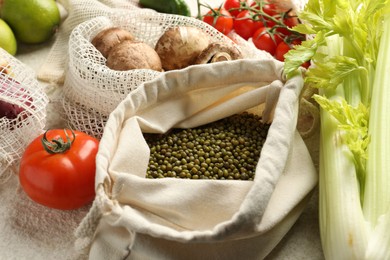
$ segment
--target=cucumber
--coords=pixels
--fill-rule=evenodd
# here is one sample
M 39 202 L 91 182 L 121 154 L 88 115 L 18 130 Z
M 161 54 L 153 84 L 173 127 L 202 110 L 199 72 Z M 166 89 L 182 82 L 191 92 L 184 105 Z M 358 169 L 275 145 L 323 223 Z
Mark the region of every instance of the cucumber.
M 163 0 L 165 1 L 157 0 L 139 0 L 140 5 L 145 8 L 149 8 L 162 13 L 174 14 L 186 16 L 191 16 L 190 8 L 189 7 L 187 3 L 183 0 Z

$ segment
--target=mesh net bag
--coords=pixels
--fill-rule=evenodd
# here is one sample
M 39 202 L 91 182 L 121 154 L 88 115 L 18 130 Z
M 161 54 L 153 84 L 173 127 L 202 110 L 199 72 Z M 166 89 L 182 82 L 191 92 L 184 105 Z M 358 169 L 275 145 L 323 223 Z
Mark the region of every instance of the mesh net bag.
M 0 48 L 0 132 L 0 180 L 7 177 L 11 171 L 7 171 L 15 165 L 20 158 L 25 148 L 35 137 L 41 133 L 45 125 L 46 119 L 46 107 L 48 103 L 48 99 L 43 89 L 36 79 L 34 71 Z
M 54 44 L 46 60 L 39 70 L 37 75 L 40 80 L 57 84 L 62 85 L 64 80 L 67 62 L 67 53 L 69 36 L 74 28 L 81 23 L 90 19 L 100 16 L 104 16 L 116 13 L 116 12 L 126 10 L 140 10 L 139 4 L 139 0 L 57 0 L 57 3 L 64 7 L 64 17 L 66 17 L 60 27 Z M 308 0 L 277 0 L 276 3 L 285 9 L 292 8 L 298 12 L 303 9 L 307 1 Z M 243 39 L 239 39 L 240 43 L 252 51 L 254 50 L 253 45 L 248 44 Z M 190 6 L 194 11 L 197 7 L 197 0 L 188 0 Z M 208 2 L 212 2 L 215 7 L 219 6 L 220 4 L 219 0 L 206 1 Z M 201 13 L 204 13 L 206 9 L 201 8 Z M 191 15 L 196 16 L 195 12 Z M 234 38 L 238 38 L 236 34 Z M 206 2 L 201 0 L 200 2 Z
M 38 72 L 37 77 L 42 81 L 54 83 L 62 85 L 64 80 L 68 55 L 67 53 L 69 37 L 74 28 L 81 23 L 95 17 L 108 15 L 118 11 L 119 10 L 128 10 L 139 9 L 138 4 L 138 0 L 58 0 L 57 2 L 64 7 L 66 19 L 62 23 L 57 34 L 57 37 L 46 60 Z
M 69 43 L 69 64 L 64 83 L 64 99 L 63 103 L 66 120 L 70 127 L 82 130 L 100 139 L 103 130 L 104 124 L 108 116 L 123 99 L 133 90 L 142 83 L 153 79 L 163 72 L 145 69 L 139 69 L 124 71 L 112 70 L 105 65 L 107 59 L 90 43 L 95 35 L 106 28 L 117 26 L 127 30 L 134 35 L 136 39 L 145 43 L 154 48 L 155 44 L 164 32 L 170 28 L 178 26 L 190 26 L 198 28 L 207 34 L 211 42 L 223 42 L 240 48 L 236 43 L 207 24 L 195 18 L 157 13 L 150 10 L 138 10 L 117 12 L 110 15 L 93 18 L 75 27 L 70 36 Z M 241 48 L 244 57 L 249 58 L 261 58 L 266 57 L 265 52 L 255 52 L 249 48 Z
M 194 18 L 184 17 L 176 17 L 169 15 L 159 14 L 153 11 L 146 12 L 147 9 L 141 9 L 137 0 L 58 0 L 68 14 L 61 26 L 54 44 L 46 60 L 38 73 L 38 77 L 40 80 L 56 84 L 60 86 L 64 85 L 65 98 L 61 97 L 56 101 L 59 105 L 65 121 L 67 121 L 69 127 L 76 127 L 98 138 L 102 135 L 104 124 L 110 111 L 114 108 L 116 104 L 138 85 L 157 76 L 159 73 L 139 70 L 132 72 L 121 73 L 110 71 L 104 65 L 104 58 L 94 50 L 89 41 L 99 28 L 103 28 L 111 24 L 120 24 L 135 32 L 137 37 L 152 45 L 163 30 L 175 24 L 189 24 L 196 27 L 203 27 L 215 37 L 227 40 L 231 39 L 238 45 L 246 58 L 256 58 L 267 59 L 273 57 L 267 53 L 259 50 L 251 43 L 231 32 L 228 38 L 211 28 L 209 28 Z M 306 0 L 281 0 L 276 2 L 284 8 L 292 8 L 298 11 L 303 9 Z M 196 8 L 196 1 L 188 1 L 192 8 Z M 129 22 L 134 22 L 138 27 L 134 26 Z M 216 1 L 210 1 L 216 5 Z M 68 82 L 64 83 L 66 77 Z

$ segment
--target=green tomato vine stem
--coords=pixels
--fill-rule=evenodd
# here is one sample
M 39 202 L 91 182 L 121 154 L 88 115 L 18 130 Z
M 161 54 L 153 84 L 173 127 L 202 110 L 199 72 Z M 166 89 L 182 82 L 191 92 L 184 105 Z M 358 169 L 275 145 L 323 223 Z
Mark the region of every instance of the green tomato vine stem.
M 72 138 L 71 139 L 67 132 L 65 128 L 64 130 L 66 138 L 66 140 L 65 141 L 62 137 L 58 137 L 57 139 L 48 140 L 47 136 L 47 132 L 51 130 L 49 130 L 45 131 L 41 140 L 43 146 L 46 152 L 50 153 L 48 154 L 53 154 L 64 153 L 70 149 L 72 145 L 76 138 L 74 131 L 70 129 L 70 130 L 72 134 Z

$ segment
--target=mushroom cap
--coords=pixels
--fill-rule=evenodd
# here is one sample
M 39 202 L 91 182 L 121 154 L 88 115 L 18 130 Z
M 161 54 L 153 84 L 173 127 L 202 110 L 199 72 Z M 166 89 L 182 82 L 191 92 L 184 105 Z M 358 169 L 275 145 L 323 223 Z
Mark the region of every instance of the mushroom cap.
M 209 45 L 210 41 L 209 37 L 206 33 L 199 29 L 195 27 L 185 26 L 176 26 L 168 29 L 159 39 L 155 46 L 156 51 L 160 57 L 162 64 L 163 70 L 168 70 L 181 69 L 193 64 L 200 53 Z
M 111 27 L 109 28 L 104 30 L 100 32 L 93 38 L 91 42 L 100 53 L 106 58 L 107 58 L 109 53 L 114 46 L 124 41 L 129 40 L 134 40 L 134 36 L 128 31 L 124 29 L 117 27 Z
M 123 41 L 115 46 L 109 53 L 107 59 L 106 64 L 110 69 L 122 71 L 136 69 L 149 69 L 158 71 L 162 71 L 162 67 L 160 58 L 154 49 L 147 44 L 142 42 L 132 41 Z

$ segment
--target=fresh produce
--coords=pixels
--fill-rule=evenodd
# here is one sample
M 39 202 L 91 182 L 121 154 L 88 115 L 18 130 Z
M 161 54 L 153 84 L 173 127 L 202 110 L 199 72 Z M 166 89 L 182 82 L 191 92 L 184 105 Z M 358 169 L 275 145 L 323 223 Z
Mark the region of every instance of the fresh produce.
M 260 27 L 253 35 L 253 40 L 252 38 L 253 43 L 258 49 L 266 51 L 272 55 L 273 56 L 275 55 L 278 45 L 283 42 L 283 40 L 278 34 L 274 35 L 265 27 Z
M 11 76 L 12 74 L 10 66 L 7 60 L 1 60 L 1 57 L 0 59 L 0 77 L 5 77 L 3 78 L 7 77 L 7 75 Z
M 232 45 L 222 44 L 223 43 L 213 42 L 215 43 L 210 43 L 208 47 L 201 52 L 196 59 L 194 63 L 195 64 L 202 64 L 218 62 L 223 61 L 235 60 L 243 58 L 241 51 L 236 47 Z
M 164 32 L 164 34 L 160 37 L 155 46 L 155 49 L 161 60 L 163 69 L 166 70 L 181 69 L 186 67 L 194 63 L 196 59 L 203 50 L 207 48 L 210 43 L 209 37 L 205 33 L 199 29 L 194 27 L 182 26 L 178 26 L 170 28 Z
M 0 48 L 2 48 L 12 55 L 15 55 L 17 50 L 17 44 L 15 36 L 11 29 L 8 25 L 4 20 L 0 19 Z
M 135 69 L 149 69 L 158 71 L 162 71 L 162 66 L 160 58 L 155 50 L 147 44 L 142 42 L 132 41 L 126 40 L 114 46 L 109 53 L 107 57 L 106 65 L 110 68 L 114 70 L 123 71 Z
M 24 43 L 33 44 L 42 43 L 50 39 L 54 34 L 59 26 L 61 18 L 59 10 L 55 0 L 3 0 L 0 9 L 0 16 L 11 28 L 15 35 L 17 40 Z
M 315 87 L 319 89 L 319 94 L 314 96 L 321 108 L 320 156 L 319 205 L 320 231 L 325 259 L 390 259 L 390 159 L 390 133 L 389 129 L 390 115 L 390 89 L 388 85 L 390 81 L 390 2 L 386 0 L 342 0 L 338 1 L 322 0 L 310 0 L 298 17 L 304 22 L 295 28 L 298 32 L 315 35 L 313 39 L 296 46 L 285 55 L 285 71 L 289 77 L 294 74 L 301 63 L 310 60 L 314 64 L 306 71 L 305 80 L 307 87 Z
M 0 73 L 0 118 L 4 117 L 11 120 L 17 118 L 25 109 L 17 104 L 23 101 L 25 106 L 32 106 L 32 98 L 28 96 L 28 92 L 24 88 L 20 86 L 20 83 L 8 76 L 6 76 L 2 73 Z
M 167 29 L 160 37 L 153 48 L 143 42 L 136 40 L 134 36 L 129 32 L 124 29 L 113 27 L 98 32 L 96 36 L 92 38 L 91 42 L 95 47 L 106 59 L 106 64 L 110 69 L 121 71 L 136 69 L 150 69 L 158 71 L 165 71 L 185 68 L 191 65 L 202 64 L 239 59 L 242 58 L 242 53 L 235 45 L 221 42 L 212 42 L 209 36 L 199 28 L 188 26 L 176 26 Z
M 203 21 L 211 25 L 215 28 L 222 33 L 226 35 L 230 33 L 232 31 L 233 27 L 233 19 L 228 11 L 223 8 L 215 8 L 211 10 L 208 13 L 203 16 Z
M 246 0 L 226 0 L 223 5 L 224 9 L 229 11 L 230 13 L 233 17 L 237 17 L 238 15 L 241 11 L 244 8 L 248 5 L 248 1 Z
M 250 11 L 249 10 L 245 10 L 240 12 L 239 12 L 237 16 L 235 17 L 235 21 L 233 27 L 234 31 L 239 35 L 246 40 L 247 40 L 252 37 L 257 30 L 262 27 L 263 27 L 263 23 L 259 21 L 254 20 Z
M 136 69 L 149 69 L 158 71 L 162 71 L 162 66 L 160 58 L 154 49 L 145 43 L 135 40 L 135 37 L 127 30 L 117 27 L 110 27 L 99 32 L 91 41 L 91 42 L 95 47 L 106 59 L 106 65 L 111 69 L 121 71 Z
M 162 13 L 175 14 L 186 16 L 191 16 L 190 8 L 185 0 L 163 0 L 165 1 L 157 0 L 140 0 L 139 3 L 142 7 L 152 9 Z
M 269 125 L 261 123 L 259 116 L 247 112 L 234 115 L 206 125 L 195 128 L 187 129 L 173 129 L 168 133 L 164 135 L 144 134 L 150 148 L 151 154 L 146 178 L 159 178 L 170 177 L 190 179 L 216 179 L 239 180 L 253 180 L 257 163 L 269 129 Z
M 296 15 L 291 9 L 285 10 L 273 3 L 267 1 L 261 0 L 250 1 L 246 0 L 225 0 L 221 6 L 217 8 L 212 8 L 198 2 L 198 6 L 204 6 L 210 9 L 201 19 L 205 22 L 213 26 L 218 30 L 228 36 L 232 32 L 253 43 L 259 49 L 267 52 L 282 62 L 284 58 L 279 52 L 276 56 L 276 50 L 280 43 L 284 47 L 289 46 L 290 48 L 305 39 L 305 34 L 292 30 L 292 28 L 299 24 L 299 20 Z
M 47 131 L 32 141 L 27 147 L 21 159 L 19 173 L 19 178 L 21 186 L 28 196 L 36 202 L 51 208 L 65 210 L 76 209 L 85 205 L 91 202 L 95 195 L 94 187 L 95 173 L 95 159 L 99 144 L 98 140 L 82 132 L 66 129 L 55 129 Z
M 292 46 L 283 41 L 284 42 L 279 43 L 276 48 L 275 53 L 275 57 L 277 60 L 284 61 L 285 59 L 285 55 L 291 48 L 292 50 Z
M 134 36 L 128 31 L 124 29 L 117 27 L 110 27 L 100 32 L 92 39 L 91 43 L 95 46 L 97 50 L 101 52 L 104 57 L 107 58 L 109 53 L 114 46 L 126 40 L 134 40 Z

